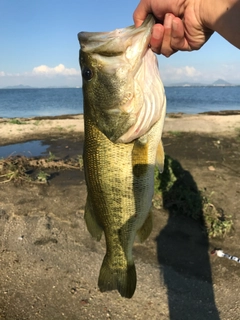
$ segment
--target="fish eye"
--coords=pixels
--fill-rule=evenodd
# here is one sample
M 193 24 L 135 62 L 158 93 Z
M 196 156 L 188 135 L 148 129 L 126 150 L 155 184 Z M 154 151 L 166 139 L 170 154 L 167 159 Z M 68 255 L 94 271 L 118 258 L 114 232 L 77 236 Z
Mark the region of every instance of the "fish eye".
M 92 79 L 93 75 L 93 73 L 91 69 L 87 67 L 84 67 L 82 71 L 82 77 L 86 80 L 88 81 Z

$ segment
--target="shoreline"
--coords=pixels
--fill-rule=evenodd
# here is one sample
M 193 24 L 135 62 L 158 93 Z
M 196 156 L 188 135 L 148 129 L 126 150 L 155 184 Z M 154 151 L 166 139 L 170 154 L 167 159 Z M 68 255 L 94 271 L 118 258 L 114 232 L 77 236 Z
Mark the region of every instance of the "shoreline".
M 25 118 L 0 118 L 0 146 L 2 146 L 14 143 L 35 140 L 41 140 L 52 137 L 67 136 L 65 137 L 78 136 L 82 139 L 84 135 L 84 123 L 83 114 L 78 114 L 76 115 L 68 115 Z M 240 129 L 240 111 L 235 114 L 225 114 L 205 113 L 197 114 L 171 113 L 167 114 L 164 126 L 163 134 L 170 132 L 187 132 L 203 134 L 208 134 L 220 136 L 235 136 L 239 135 Z

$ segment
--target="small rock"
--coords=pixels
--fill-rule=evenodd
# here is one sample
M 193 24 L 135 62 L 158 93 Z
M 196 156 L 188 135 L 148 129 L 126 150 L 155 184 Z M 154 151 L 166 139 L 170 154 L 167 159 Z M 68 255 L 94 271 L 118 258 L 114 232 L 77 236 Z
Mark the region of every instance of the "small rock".
M 5 210 L 4 209 L 0 209 L 0 219 L 4 219 L 8 220 L 9 218 L 9 217 Z
M 210 171 L 215 171 L 215 167 L 211 166 L 209 166 L 208 169 Z

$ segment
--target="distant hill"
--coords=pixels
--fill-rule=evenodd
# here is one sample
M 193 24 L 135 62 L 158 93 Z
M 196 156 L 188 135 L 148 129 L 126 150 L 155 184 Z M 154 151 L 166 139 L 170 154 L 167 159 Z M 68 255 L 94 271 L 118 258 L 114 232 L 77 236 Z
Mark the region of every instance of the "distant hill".
M 178 83 L 177 83 L 165 85 L 166 86 L 175 87 L 173 86 L 178 87 L 187 87 L 192 86 L 190 87 L 197 86 L 206 86 L 206 84 L 198 83 L 182 82 Z
M 213 86 L 231 86 L 233 85 L 228 82 L 222 79 L 219 79 L 215 81 L 212 85 Z
M 194 82 L 193 83 L 189 82 L 183 82 L 168 84 L 164 85 L 167 87 L 198 87 L 215 86 L 235 86 L 230 83 L 222 79 L 219 79 L 217 80 L 211 84 L 198 83 Z
M 22 84 L 15 86 L 9 86 L 2 88 L 5 89 L 29 89 L 34 88 L 28 85 L 20 85 Z
M 80 88 L 78 87 L 61 86 L 56 86 L 40 87 L 34 87 L 27 85 L 20 85 L 22 84 L 14 86 L 9 86 L 1 88 L 0 89 L 58 89 L 65 88 L 63 89 L 74 88 Z

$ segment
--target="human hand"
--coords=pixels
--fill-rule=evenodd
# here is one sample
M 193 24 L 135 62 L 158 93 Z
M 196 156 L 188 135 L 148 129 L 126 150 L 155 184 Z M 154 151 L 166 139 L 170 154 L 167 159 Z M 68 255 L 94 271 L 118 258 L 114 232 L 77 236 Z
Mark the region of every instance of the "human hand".
M 134 22 L 137 27 L 141 25 L 148 13 L 153 13 L 156 19 L 161 22 L 154 25 L 150 42 L 151 47 L 153 51 L 159 54 L 162 54 L 168 57 L 179 50 L 184 51 L 199 50 L 205 42 L 209 39 L 213 32 L 213 31 L 204 26 L 200 18 L 200 0 L 189 0 L 191 1 L 181 0 L 163 1 L 157 0 L 141 0 L 134 13 Z

